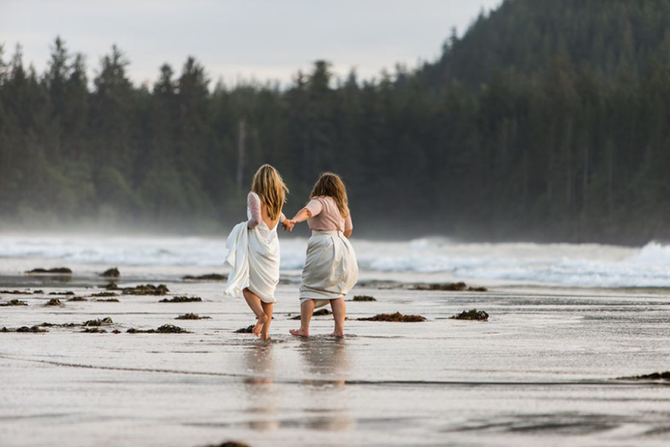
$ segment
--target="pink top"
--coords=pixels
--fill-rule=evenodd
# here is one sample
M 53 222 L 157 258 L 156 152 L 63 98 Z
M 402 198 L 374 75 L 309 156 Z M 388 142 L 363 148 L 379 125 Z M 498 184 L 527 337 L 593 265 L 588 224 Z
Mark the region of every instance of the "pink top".
M 340 231 L 342 232 L 353 229 L 351 214 L 345 219 L 343 219 L 337 206 L 335 201 L 330 197 L 315 197 L 304 207 L 310 211 L 312 217 L 308 219 L 308 225 L 311 230 L 322 231 Z

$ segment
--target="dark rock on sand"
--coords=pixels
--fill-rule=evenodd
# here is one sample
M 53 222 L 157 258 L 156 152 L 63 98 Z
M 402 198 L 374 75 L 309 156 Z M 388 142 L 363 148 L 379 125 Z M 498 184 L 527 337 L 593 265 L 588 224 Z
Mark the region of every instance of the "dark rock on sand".
M 635 376 L 629 377 L 623 377 L 617 379 L 619 380 L 625 380 L 648 381 L 670 381 L 670 371 L 663 372 L 657 372 L 649 374 Z
M 100 276 L 110 278 L 116 278 L 120 277 L 120 271 L 116 268 L 111 268 L 100 274 Z
M 73 296 L 75 295 L 74 292 L 70 291 L 65 291 L 67 292 L 50 292 L 49 295 L 56 296 Z
M 186 281 L 223 281 L 227 280 L 227 275 L 222 274 L 210 273 L 212 274 L 196 275 L 197 276 L 187 275 L 181 278 Z
M 124 288 L 122 293 L 125 295 L 152 295 L 159 296 L 166 295 L 170 290 L 163 284 L 156 286 L 149 284 L 145 285 L 139 285 L 135 287 L 128 288 Z
M 159 302 L 164 303 L 179 303 L 196 302 L 200 302 L 203 300 L 199 297 L 198 297 L 176 296 L 170 299 L 166 298 L 159 301 Z
M 368 302 L 377 301 L 374 297 L 370 296 L 362 295 L 358 296 L 354 296 L 353 299 L 354 302 Z
M 250 325 L 250 326 L 236 330 L 234 333 L 252 333 L 252 331 L 254 327 L 254 325 Z
M 120 330 L 116 329 L 111 332 L 114 334 L 120 334 L 121 332 Z
M 0 303 L 0 306 L 4 307 L 13 306 L 26 306 L 28 305 L 26 302 L 15 299 L 13 299 L 9 301 L 4 303 Z
M 101 292 L 99 293 L 95 293 L 90 296 L 93 297 L 115 297 L 119 295 L 113 292 Z
M 484 311 L 479 311 L 476 309 L 471 309 L 473 310 L 463 312 L 457 315 L 450 317 L 452 319 L 462 320 L 481 321 L 487 321 L 489 317 L 488 313 Z
M 331 315 L 331 311 L 330 311 L 327 309 L 323 309 L 316 311 L 313 313 L 313 317 L 322 316 L 326 316 Z M 291 320 L 300 320 L 302 316 L 298 315 L 296 316 L 291 318 Z
M 46 306 L 59 306 L 63 305 L 61 301 L 59 299 L 53 298 L 54 299 L 50 299 L 45 305 Z
M 363 321 L 370 321 L 393 322 L 421 322 L 426 321 L 425 317 L 418 315 L 404 315 L 398 312 L 392 314 L 378 314 L 373 317 L 363 318 L 359 318 L 356 320 Z
M 177 326 L 166 324 L 156 329 L 144 330 L 140 330 L 131 328 L 126 331 L 128 333 L 161 333 L 165 334 L 170 333 L 187 333 L 189 332 Z
M 187 313 L 176 317 L 176 319 L 181 320 L 196 320 L 207 319 L 211 319 L 211 317 L 207 316 L 202 316 L 202 317 L 197 314 L 191 313 Z
M 64 267 L 54 268 L 50 269 L 38 268 L 24 272 L 27 274 L 51 274 L 66 275 L 70 275 L 73 273 L 71 269 Z
M 113 324 L 111 317 L 106 317 L 102 319 L 88 320 L 81 325 L 86 326 L 99 326 L 109 324 Z

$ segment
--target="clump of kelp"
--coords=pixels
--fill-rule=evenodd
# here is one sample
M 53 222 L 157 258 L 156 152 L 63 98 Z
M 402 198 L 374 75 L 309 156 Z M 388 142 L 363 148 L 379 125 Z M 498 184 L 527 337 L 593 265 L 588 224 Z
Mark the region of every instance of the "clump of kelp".
M 458 282 L 456 283 L 444 283 L 420 284 L 414 285 L 413 290 L 428 291 L 459 291 L 482 292 L 486 292 L 489 290 L 484 287 L 477 287 L 467 286 L 467 284 L 463 282 Z
M 227 280 L 228 276 L 223 274 L 212 273 L 210 274 L 198 275 L 194 276 L 190 275 L 187 275 L 182 278 L 185 281 L 223 281 Z
M 450 317 L 450 319 L 462 320 L 475 321 L 487 321 L 489 318 L 489 314 L 484 311 L 478 311 L 477 309 L 473 309 L 469 311 L 464 311 L 459 314 Z
M 180 296 L 176 296 L 170 299 L 166 298 L 159 301 L 161 303 L 180 303 L 201 302 L 203 298 L 197 297 Z
M 27 327 L 29 326 L 24 326 L 14 329 L 9 329 L 3 326 L 0 330 L 0 332 L 5 333 L 13 332 L 22 333 L 41 333 L 48 332 L 40 327 L 40 325 L 34 325 L 36 326 Z
M 352 301 L 355 302 L 370 302 L 377 301 L 374 297 L 365 295 L 356 295 L 358 296 L 354 296 Z
M 106 318 L 85 321 L 82 325 L 85 326 L 99 326 L 113 324 L 113 320 L 109 317 L 104 317 Z
M 234 333 L 253 333 L 252 331 L 254 327 L 254 325 L 250 325 L 250 326 L 236 330 Z
M 312 316 L 314 317 L 323 316 L 327 316 L 332 314 L 332 312 L 327 309 L 321 309 L 316 311 L 315 311 Z M 298 315 L 291 318 L 289 319 L 294 320 L 300 320 L 302 316 Z
M 2 290 L 1 292 L 0 290 L 0 294 L 20 295 L 28 295 L 32 294 L 43 293 L 41 290 L 32 292 L 30 291 L 10 290 Z
M 99 302 L 113 302 L 117 303 L 120 302 L 119 299 L 115 298 L 110 298 L 108 299 L 97 299 L 94 301 Z
M 211 319 L 211 317 L 207 316 L 199 316 L 198 314 L 192 313 L 185 313 L 187 314 L 180 315 L 174 319 L 181 320 L 196 320 L 207 319 Z
M 88 301 L 86 298 L 78 296 L 71 298 L 66 301 L 70 302 L 83 302 Z
M 100 293 L 95 293 L 90 296 L 93 297 L 101 297 L 99 298 L 108 297 L 116 297 L 119 295 L 113 292 L 98 292 Z
M 426 318 L 420 315 L 404 315 L 398 312 L 391 314 L 379 314 L 372 317 L 360 318 L 356 320 L 363 321 L 367 321 L 390 322 L 421 322 L 426 321 Z
M 20 306 L 25 306 L 29 305 L 25 302 L 17 299 L 13 299 L 9 301 L 4 303 L 0 303 L 0 307 Z
M 47 303 L 46 302 L 45 306 L 62 306 L 63 304 L 59 299 L 55 298 L 48 300 Z
M 220 444 L 215 444 L 217 445 L 211 444 L 204 447 L 251 447 L 247 444 L 233 441 L 228 441 Z
M 150 284 L 138 285 L 133 287 L 121 288 L 114 282 L 110 282 L 105 288 L 106 290 L 111 291 L 119 291 L 125 295 L 147 295 L 160 296 L 165 295 L 170 291 L 163 283 L 157 286 Z
M 37 268 L 24 272 L 27 274 L 38 274 L 61 275 L 70 275 L 74 272 L 69 268 L 63 267 L 46 269 L 42 268 Z
M 63 292 L 50 292 L 49 295 L 54 296 L 73 296 L 75 295 L 74 292 L 70 291 L 67 291 Z
M 670 381 L 670 371 L 666 371 L 664 372 L 657 372 L 649 374 L 627 377 L 621 377 L 616 380 L 646 381 Z
M 118 268 L 110 268 L 100 274 L 100 276 L 108 278 L 116 278 L 120 277 L 120 272 Z
M 189 333 L 189 332 L 180 327 L 173 325 L 166 324 L 156 329 L 143 330 L 139 330 L 134 328 L 130 328 L 125 332 L 133 334 L 140 333 L 152 333 L 168 334 L 185 333 Z

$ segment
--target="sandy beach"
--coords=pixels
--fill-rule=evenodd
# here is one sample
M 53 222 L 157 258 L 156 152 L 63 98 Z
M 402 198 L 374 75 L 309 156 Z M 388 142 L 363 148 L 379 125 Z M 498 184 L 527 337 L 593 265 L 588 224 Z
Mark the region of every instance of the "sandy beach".
M 50 322 L 40 333 L 0 332 L 0 439 L 2 446 L 206 446 L 233 440 L 255 446 L 514 445 L 664 445 L 670 441 L 670 388 L 658 382 L 616 379 L 667 369 L 670 299 L 664 291 L 651 289 L 623 290 L 527 287 L 496 285 L 487 292 L 417 291 L 408 285 L 388 283 L 357 287 L 353 294 L 374 296 L 376 302 L 348 302 L 347 336 L 342 340 L 325 336 L 333 329 L 330 316 L 314 317 L 312 339 L 296 339 L 287 333 L 298 324 L 290 319 L 298 311 L 296 278 L 290 277 L 278 289 L 278 302 L 269 343 L 236 331 L 254 322 L 243 301 L 222 297 L 222 282 L 185 281 L 171 274 L 161 280 L 169 289 L 167 296 L 125 295 L 116 291 L 118 302 L 104 302 L 90 296 L 103 291 L 107 281 L 89 274 L 61 282 L 46 276 L 6 275 L 0 279 L 0 289 L 42 293 L 0 294 L 3 303 L 16 298 L 28 305 L 0 307 L 0 326 L 12 330 Z M 423 315 L 428 321 L 417 323 L 358 321 L 354 319 L 392 312 Z M 490 313 L 490 321 L 456 321 L 448 317 L 473 307 Z M 127 333 L 128 329 L 148 330 L 174 324 L 188 333 Z M 122 278 L 117 282 L 120 288 L 158 281 Z M 201 302 L 161 303 L 176 296 L 201 297 Z M 113 322 L 94 327 L 78 325 L 87 321 L 109 317 Z M 175 320 L 186 312 L 211 317 L 203 320 Z M 73 295 L 48 295 L 67 291 L 88 301 L 68 301 Z M 51 298 L 60 298 L 61 306 L 45 306 Z M 82 332 L 93 327 L 106 333 Z

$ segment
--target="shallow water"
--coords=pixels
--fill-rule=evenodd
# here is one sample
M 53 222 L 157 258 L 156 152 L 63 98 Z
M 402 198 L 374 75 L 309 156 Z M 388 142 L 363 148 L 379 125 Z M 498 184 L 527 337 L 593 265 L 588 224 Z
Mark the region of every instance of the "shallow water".
M 172 295 L 198 295 L 203 303 L 164 304 L 155 296 L 120 296 L 120 303 L 65 302 L 63 307 L 43 307 L 49 295 L 1 296 L 27 301 L 28 307 L 0 307 L 0 327 L 75 322 L 110 316 L 122 334 L 84 334 L 80 328 L 48 328 L 48 333 L 0 333 L 0 444 L 4 446 L 66 445 L 71 446 L 202 446 L 234 439 L 255 446 L 322 446 L 455 445 L 482 446 L 553 445 L 590 446 L 667 445 L 670 441 L 670 388 L 660 383 L 619 381 L 618 377 L 668 370 L 670 324 L 670 295 L 664 290 L 559 289 L 497 284 L 487 293 L 413 291 L 402 288 L 357 288 L 353 294 L 374 295 L 378 302 L 347 302 L 350 319 L 397 311 L 427 316 L 425 323 L 346 322 L 347 337 L 341 340 L 326 337 L 333 325 L 329 317 L 314 318 L 311 340 L 291 338 L 287 331 L 297 325 L 287 314 L 298 312 L 297 284 L 280 285 L 271 342 L 262 342 L 251 335 L 232 332 L 251 323 L 251 314 L 241 301 L 221 297 L 221 283 L 185 283 L 174 270 L 142 267 L 127 268 L 134 280 L 123 277 L 122 286 L 147 276 L 164 278 Z M 102 282 L 83 272 L 66 284 L 18 275 L 0 277 L 0 289 L 30 287 L 50 291 L 72 290 L 79 295 L 91 295 Z M 128 327 L 147 329 L 173 323 L 191 332 L 187 334 L 127 334 Z M 489 322 L 466 322 L 447 319 L 453 314 L 476 307 L 492 315 Z M 173 320 L 187 311 L 213 317 L 208 320 Z

